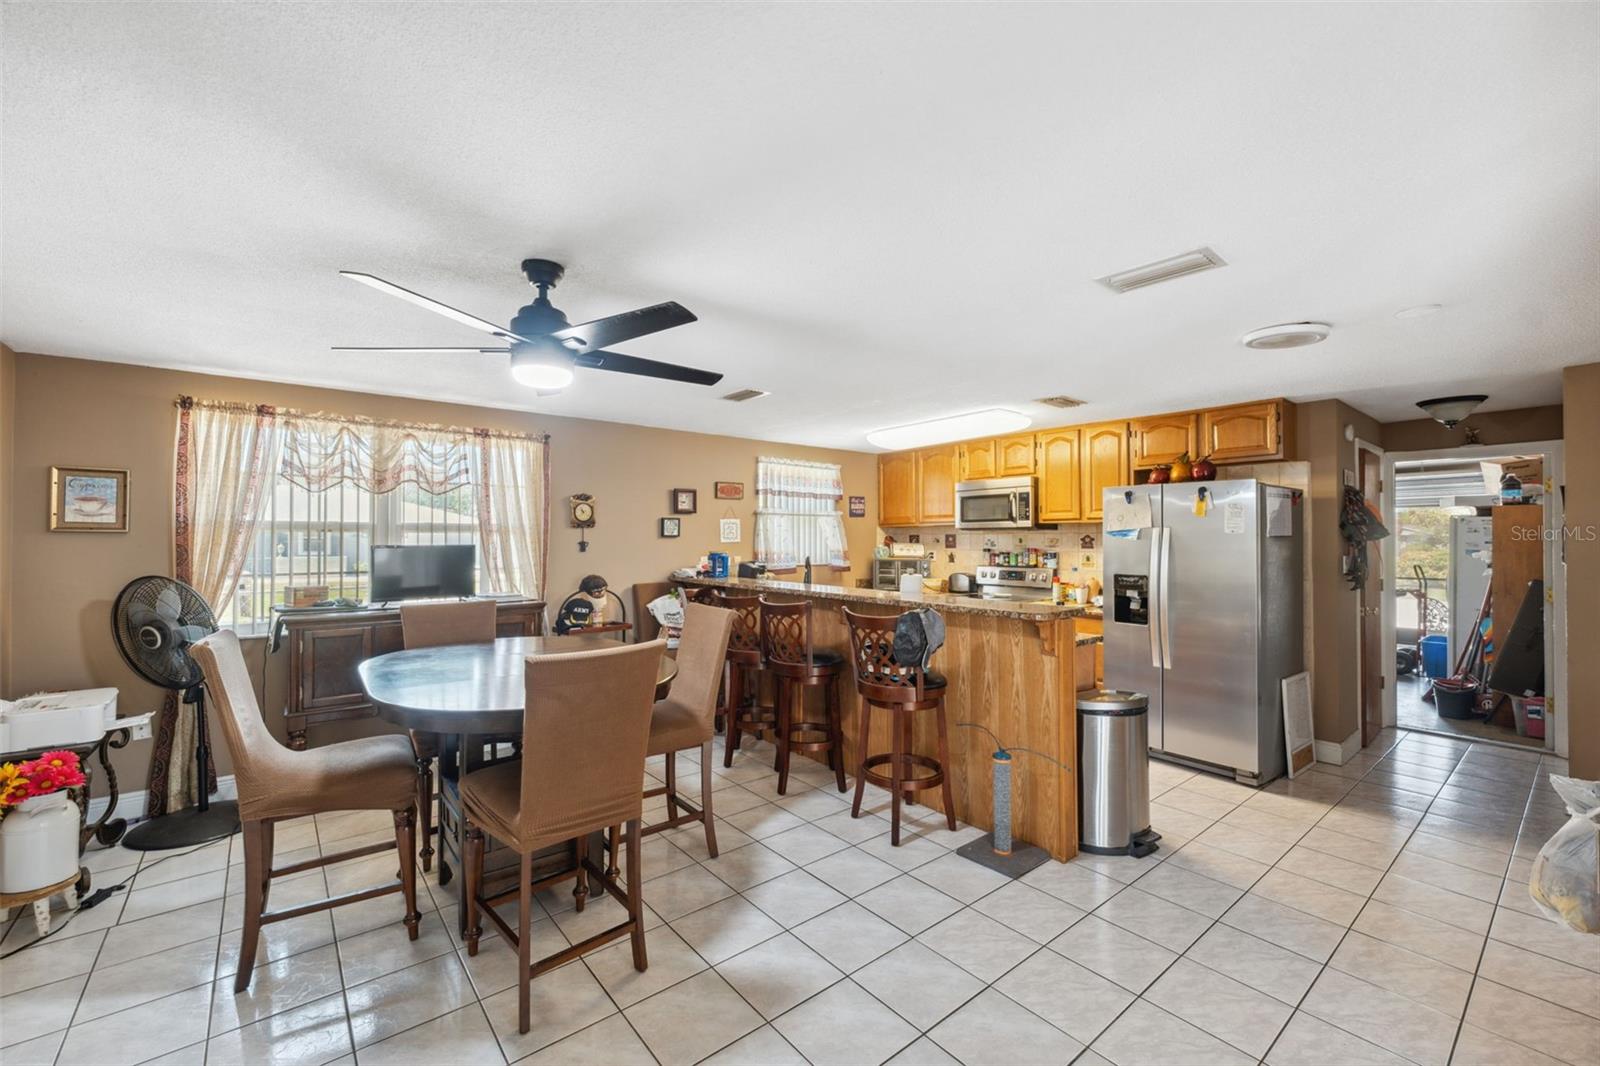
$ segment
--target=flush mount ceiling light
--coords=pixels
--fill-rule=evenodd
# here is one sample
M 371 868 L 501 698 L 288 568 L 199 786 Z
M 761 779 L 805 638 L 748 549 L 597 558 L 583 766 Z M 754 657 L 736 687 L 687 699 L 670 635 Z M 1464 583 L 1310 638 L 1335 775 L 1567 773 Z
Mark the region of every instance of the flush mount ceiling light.
M 875 446 L 891 450 L 897 450 L 1018 431 L 1031 425 L 1031 419 L 1020 413 L 1006 409 L 986 409 L 922 422 L 870 431 L 866 436 L 868 441 Z
M 1313 322 L 1298 322 L 1265 327 L 1248 332 L 1240 339 L 1244 345 L 1253 349 L 1274 350 L 1301 347 L 1319 343 L 1331 334 L 1331 326 L 1325 323 Z
M 1417 406 L 1425 411 L 1432 418 L 1448 428 L 1452 428 L 1468 416 L 1471 412 L 1488 399 L 1487 395 L 1475 394 L 1436 398 L 1419 402 Z
M 1441 304 L 1423 304 L 1404 308 L 1396 312 L 1394 317 L 1401 319 L 1408 319 L 1424 317 L 1434 314 L 1443 309 Z

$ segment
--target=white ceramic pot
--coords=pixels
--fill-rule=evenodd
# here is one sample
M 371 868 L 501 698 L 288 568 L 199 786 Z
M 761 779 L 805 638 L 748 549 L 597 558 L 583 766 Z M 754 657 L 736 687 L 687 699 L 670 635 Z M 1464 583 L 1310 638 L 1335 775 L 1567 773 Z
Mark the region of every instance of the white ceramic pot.
M 31 797 L 6 813 L 0 824 L 0 893 L 11 894 L 26 893 L 55 884 L 77 875 L 79 864 L 78 842 L 79 824 L 78 809 L 66 789 L 48 795 Z

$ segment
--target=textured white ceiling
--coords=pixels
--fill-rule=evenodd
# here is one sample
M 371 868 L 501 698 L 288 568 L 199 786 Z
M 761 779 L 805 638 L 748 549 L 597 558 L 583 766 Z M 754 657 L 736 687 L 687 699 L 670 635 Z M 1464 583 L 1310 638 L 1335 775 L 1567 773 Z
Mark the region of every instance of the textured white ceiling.
M 4 5 L 3 340 L 16 348 L 859 449 L 866 430 L 998 404 L 1059 424 L 1273 395 L 1344 398 L 1383 420 L 1412 417 L 1427 394 L 1486 390 L 1492 409 L 1558 400 L 1560 366 L 1600 358 L 1600 97 L 1597 4 L 1349 5 L 693 5 L 9 4 Z M 540 399 L 514 385 L 498 356 L 342 356 L 329 345 L 477 345 L 482 335 L 337 277 L 339 268 L 369 271 L 502 323 L 532 295 L 516 268 L 529 255 L 569 265 L 554 301 L 578 321 L 672 298 L 699 314 L 699 323 L 626 344 L 627 353 L 723 370 L 726 387 L 703 389 L 586 371 L 564 396 Z M 1230 261 L 1225 269 L 1118 297 L 1090 279 L 1204 244 Z M 1330 342 L 1286 354 L 1245 350 L 1237 337 L 1253 327 L 1306 318 L 1334 324 Z M 1059 392 L 1090 401 L 1065 414 L 1026 403 Z M 742 406 L 715 397 L 744 385 L 774 394 Z M 1397 321 L 1397 308 L 1441 302 L 1435 317 Z

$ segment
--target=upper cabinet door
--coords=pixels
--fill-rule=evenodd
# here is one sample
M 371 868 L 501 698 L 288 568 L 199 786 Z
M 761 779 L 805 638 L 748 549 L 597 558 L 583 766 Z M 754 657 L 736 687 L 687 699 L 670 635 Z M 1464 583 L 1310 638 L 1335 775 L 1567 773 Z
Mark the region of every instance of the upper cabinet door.
M 1035 473 L 1035 434 L 1029 433 L 999 438 L 993 442 L 997 456 L 997 476 L 1004 477 L 1031 475 Z
M 1281 401 L 1273 400 L 1214 409 L 1203 412 L 1200 452 L 1220 464 L 1283 458 L 1283 406 Z
M 879 455 L 879 525 L 884 526 L 911 526 L 917 524 L 918 494 L 916 484 L 916 454 L 911 451 Z
M 1076 427 L 1041 431 L 1036 436 L 1038 448 L 1039 497 L 1036 520 L 1044 523 L 1082 520 L 1081 481 L 1081 431 Z
M 960 480 L 972 480 L 998 477 L 998 465 L 997 458 L 999 441 L 991 439 L 964 443 L 959 446 L 960 464 Z
M 1132 467 L 1138 469 L 1173 463 L 1186 453 L 1192 457 L 1196 457 L 1199 417 L 1195 412 L 1152 417 L 1133 420 L 1130 424 L 1132 431 Z
M 1103 493 L 1105 489 L 1129 484 L 1132 480 L 1129 458 L 1128 423 L 1119 422 L 1086 426 L 1081 430 L 1082 502 L 1082 518 L 1086 521 L 1097 521 L 1103 519 Z
M 955 489 L 960 463 L 960 452 L 957 446 L 951 445 L 925 449 L 917 452 L 917 479 L 920 504 L 918 517 L 921 524 L 953 524 L 955 520 Z

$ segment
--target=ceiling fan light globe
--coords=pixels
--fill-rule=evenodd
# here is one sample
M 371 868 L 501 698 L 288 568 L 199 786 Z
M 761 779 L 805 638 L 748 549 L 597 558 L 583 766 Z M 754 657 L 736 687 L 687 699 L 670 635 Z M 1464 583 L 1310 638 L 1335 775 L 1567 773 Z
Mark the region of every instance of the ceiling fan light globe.
M 547 362 L 513 362 L 511 369 L 512 376 L 519 384 L 544 392 L 560 391 L 570 385 L 575 377 L 570 367 Z

